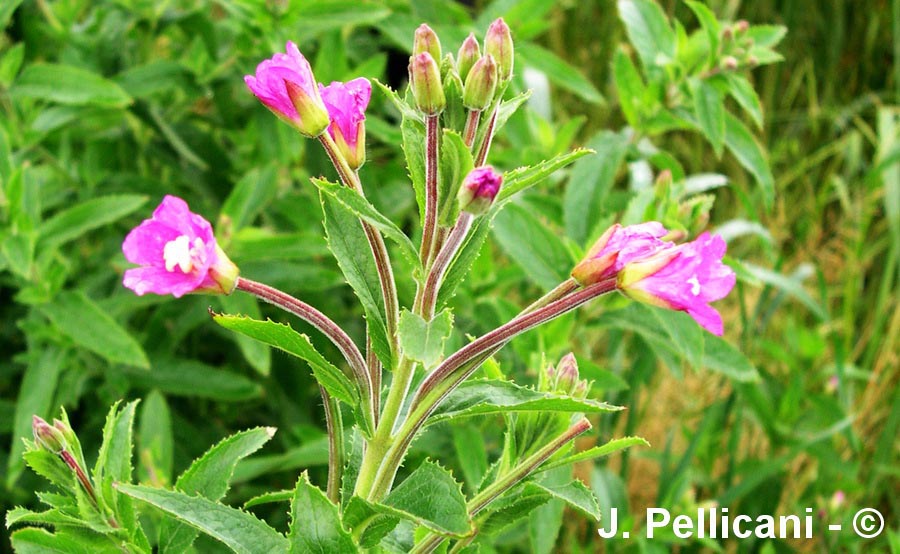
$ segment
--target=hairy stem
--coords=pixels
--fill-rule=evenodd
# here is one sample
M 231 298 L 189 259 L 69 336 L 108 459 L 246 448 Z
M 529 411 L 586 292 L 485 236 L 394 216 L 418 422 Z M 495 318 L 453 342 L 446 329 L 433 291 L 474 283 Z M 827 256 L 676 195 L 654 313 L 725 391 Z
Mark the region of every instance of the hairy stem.
M 343 423 L 339 403 L 320 385 L 320 390 L 324 403 L 327 430 L 329 441 L 329 457 L 327 491 L 328 498 L 335 504 L 339 504 L 339 497 L 343 467 L 344 452 L 343 435 Z
M 433 253 L 437 224 L 438 184 L 438 150 L 439 114 L 426 116 L 425 157 L 425 213 L 423 225 L 423 232 L 420 252 L 420 256 L 423 266 L 427 268 Z
M 485 165 L 491 145 L 495 126 L 498 112 L 498 109 L 494 109 L 488 124 L 484 138 L 478 153 L 475 159 L 475 167 L 479 167 Z
M 467 512 L 474 517 L 492 502 L 511 489 L 542 465 L 549 458 L 568 444 L 579 435 L 590 429 L 591 425 L 587 419 L 582 417 L 572 426 L 552 441 L 502 475 L 493 483 L 480 492 L 467 503 Z M 439 546 L 445 538 L 436 534 L 428 534 L 409 554 L 428 554 Z
M 480 110 L 470 110 L 467 116 L 467 120 L 465 125 L 463 138 L 466 146 L 471 149 L 475 139 L 482 111 Z
M 354 342 L 335 322 L 311 306 L 284 292 L 264 284 L 241 277 L 236 281 L 236 289 L 249 293 L 266 302 L 276 306 L 304 320 L 326 336 L 340 351 L 350 368 L 353 378 L 361 387 L 366 416 L 369 420 L 370 428 L 374 428 L 373 391 L 371 382 L 364 358 Z
M 616 280 L 612 278 L 589 286 L 533 311 L 521 314 L 504 325 L 473 341 L 446 359 L 423 381 L 412 400 L 408 416 L 385 452 L 367 499 L 377 501 L 388 492 L 410 444 L 429 416 L 448 395 L 486 360 L 517 335 L 562 315 L 601 295 L 616 290 Z
M 421 298 L 421 315 L 426 321 L 430 321 L 434 316 L 437 299 L 444 276 L 451 263 L 463 242 L 471 226 L 473 215 L 463 211 L 436 257 L 428 273 Z
M 372 251 L 379 278 L 381 291 L 385 308 L 385 319 L 388 337 L 392 352 L 398 352 L 397 335 L 396 330 L 399 317 L 399 306 L 395 280 L 392 267 L 386 245 L 380 232 L 371 225 L 365 221 L 361 220 L 361 224 Z M 358 174 L 350 168 L 339 152 L 336 145 L 330 135 L 326 132 L 319 136 L 319 140 L 335 168 L 343 184 L 365 197 Z

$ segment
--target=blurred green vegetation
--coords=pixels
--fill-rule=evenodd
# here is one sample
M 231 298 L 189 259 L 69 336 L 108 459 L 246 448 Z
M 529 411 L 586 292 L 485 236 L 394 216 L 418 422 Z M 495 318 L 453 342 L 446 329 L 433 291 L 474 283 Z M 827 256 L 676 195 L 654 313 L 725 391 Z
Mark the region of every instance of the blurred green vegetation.
M 241 77 L 290 39 L 302 46 L 322 83 L 364 75 L 402 88 L 412 31 L 426 20 L 452 51 L 470 29 L 479 35 L 494 17 L 505 16 L 517 41 L 519 85 L 536 88 L 530 110 L 513 118 L 496 142 L 490 160 L 506 170 L 594 141 L 599 132 L 625 126 L 611 60 L 626 38 L 614 1 L 497 0 L 470 6 L 443 0 L 364 2 L 337 0 L 294 1 L 6 0 L 0 12 L 0 281 L 0 476 L 0 509 L 33 504 L 41 483 L 20 463 L 21 437 L 29 432 L 32 412 L 51 417 L 64 404 L 89 453 L 95 451 L 108 405 L 121 398 L 145 398 L 143 418 L 171 412 L 173 440 L 149 423 L 138 432 L 139 454 L 157 458 L 161 484 L 222 436 L 255 425 L 277 426 L 280 433 L 262 453 L 240 466 L 229 500 L 236 504 L 263 491 L 291 488 L 299 469 L 309 467 L 314 481 L 323 483 L 327 458 L 317 388 L 304 365 L 211 326 L 207 308 L 275 316 L 246 298 L 138 298 L 121 287 L 121 238 L 166 194 L 178 194 L 215 223 L 220 240 L 247 277 L 265 280 L 305 299 L 363 338 L 361 310 L 324 245 L 317 198 L 307 179 L 330 171 L 326 157 L 271 116 L 247 91 Z M 729 153 L 719 157 L 698 134 L 676 131 L 653 139 L 691 174 L 719 173 L 729 184 L 718 189 L 709 227 L 728 236 L 730 257 L 741 260 L 741 283 L 721 307 L 727 335 L 753 361 L 761 380 L 749 384 L 661 357 L 643 333 L 614 326 L 602 313 L 629 307 L 626 301 L 600 303 L 521 338 L 499 357 L 503 368 L 523 383 L 534 382 L 542 351 L 550 360 L 573 348 L 600 398 L 629 407 L 622 415 L 600 419 L 594 441 L 637 433 L 654 445 L 578 471 L 602 501 L 637 519 L 646 505 L 689 511 L 698 503 L 716 501 L 737 513 L 799 513 L 812 506 L 822 522 L 848 522 L 859 507 L 879 508 L 893 529 L 871 543 L 847 534 L 818 534 L 817 541 L 744 541 L 741 552 L 898 551 L 900 324 L 900 1 L 714 0 L 706 3 L 721 20 L 785 25 L 790 32 L 778 48 L 786 60 L 751 72 L 765 115 L 760 135 L 774 175 L 774 204 L 767 208 L 754 179 Z M 523 265 L 509 221 L 502 220 L 453 303 L 460 327 L 475 336 L 503 322 L 540 293 L 541 282 Z M 373 202 L 407 231 L 417 226 L 415 203 L 399 151 L 395 112 L 377 92 L 368 118 L 369 162 L 361 173 Z M 548 504 L 526 525 L 503 534 L 496 547 L 499 552 L 666 552 L 678 542 L 598 541 L 593 523 Z M 603 208 L 607 221 L 592 221 L 574 237 L 564 215 L 565 177 L 546 184 L 512 207 L 558 236 L 574 261 L 593 231 L 627 210 L 641 166 L 621 164 Z M 415 444 L 415 457 L 438 456 L 465 473 L 466 432 L 481 434 L 488 456 L 499 449 L 500 433 L 494 421 L 472 421 L 470 429 L 432 432 Z M 698 24 L 687 4 L 665 0 L 663 8 L 692 31 Z M 114 321 L 116 332 L 96 331 L 83 315 L 96 322 Z M 681 552 L 699 551 L 710 544 L 681 541 Z M 400 279 L 401 298 L 412 298 L 412 281 Z M 259 510 L 277 525 L 285 514 Z M 198 551 L 216 551 L 213 543 L 199 542 Z M 847 494 L 840 507 L 833 501 L 838 490 Z

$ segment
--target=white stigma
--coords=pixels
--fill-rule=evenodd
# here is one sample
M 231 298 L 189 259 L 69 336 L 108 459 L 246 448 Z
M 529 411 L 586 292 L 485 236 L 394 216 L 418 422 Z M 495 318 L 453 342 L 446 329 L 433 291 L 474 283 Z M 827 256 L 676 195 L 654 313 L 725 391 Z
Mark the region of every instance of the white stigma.
M 694 296 L 698 296 L 701 290 L 701 286 L 696 274 L 694 274 L 691 278 L 687 280 L 687 283 L 691 284 L 691 292 Z
M 180 235 L 175 239 L 166 243 L 164 247 L 163 255 L 165 263 L 165 267 L 168 272 L 174 272 L 176 266 L 181 270 L 181 272 L 186 274 L 192 271 L 195 261 L 202 261 L 204 254 L 204 243 L 199 237 L 194 239 L 193 244 L 187 235 Z

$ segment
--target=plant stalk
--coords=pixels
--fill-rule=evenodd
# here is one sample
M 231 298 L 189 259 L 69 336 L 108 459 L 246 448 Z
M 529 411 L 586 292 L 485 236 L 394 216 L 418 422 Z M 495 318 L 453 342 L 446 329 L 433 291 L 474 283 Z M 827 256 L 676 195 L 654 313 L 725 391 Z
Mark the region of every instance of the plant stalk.
M 465 125 L 463 138 L 466 146 L 471 149 L 475 139 L 482 111 L 480 110 L 469 110 L 466 123 Z
M 473 216 L 466 212 L 462 212 L 436 257 L 428 273 L 423 290 L 421 302 L 421 315 L 426 321 L 430 321 L 434 316 L 436 303 L 442 282 L 446 272 L 464 241 L 473 221 Z
M 384 453 L 370 490 L 361 489 L 369 501 L 378 501 L 388 492 L 410 444 L 429 416 L 448 395 L 486 360 L 516 336 L 537 326 L 573 310 L 598 296 L 616 290 L 616 279 L 612 278 L 589 286 L 531 312 L 521 314 L 507 323 L 473 341 L 442 362 L 422 383 L 413 398 L 407 418 Z
M 393 353 L 398 352 L 397 333 L 397 324 L 399 317 L 399 305 L 394 275 L 386 245 L 380 232 L 367 222 L 360 220 L 363 229 L 372 251 L 379 277 L 380 287 L 385 307 L 385 320 L 389 342 Z M 335 143 L 329 133 L 325 132 L 318 137 L 344 185 L 365 197 L 358 173 L 350 168 L 346 161 L 340 154 Z
M 437 227 L 438 189 L 438 149 L 439 114 L 426 116 L 425 157 L 425 210 L 422 240 L 420 250 L 420 256 L 423 266 L 427 269 L 432 259 Z
M 343 425 L 339 402 L 335 399 L 320 385 L 319 387 L 324 403 L 326 424 L 329 440 L 329 457 L 327 491 L 327 496 L 334 504 L 339 505 L 340 500 L 339 496 L 340 492 L 344 455 L 343 432 Z
M 353 378 L 361 387 L 363 400 L 366 404 L 364 413 L 369 420 L 370 428 L 374 429 L 373 391 L 371 382 L 364 358 L 352 339 L 332 320 L 311 306 L 284 292 L 264 284 L 241 277 L 237 278 L 236 289 L 249 293 L 266 302 L 276 306 L 294 315 L 310 324 L 327 337 L 339 350 L 349 365 Z

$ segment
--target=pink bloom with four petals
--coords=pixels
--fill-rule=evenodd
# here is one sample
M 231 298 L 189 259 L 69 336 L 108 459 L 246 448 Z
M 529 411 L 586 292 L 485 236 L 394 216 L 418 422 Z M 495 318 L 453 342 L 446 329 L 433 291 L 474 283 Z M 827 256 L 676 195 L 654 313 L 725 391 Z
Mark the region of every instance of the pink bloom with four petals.
M 333 82 L 328 86 L 319 85 L 321 96 L 327 109 L 331 122 L 328 128 L 328 133 L 334 140 L 342 154 L 352 169 L 358 169 L 365 161 L 365 113 L 371 97 L 371 84 L 366 78 L 357 78 L 346 83 L 340 82 Z
M 261 102 L 280 118 L 296 127 L 302 134 L 312 137 L 318 137 L 328 127 L 328 114 L 321 97 L 309 63 L 300 52 L 295 43 L 288 41 L 286 45 L 286 53 L 275 53 L 271 59 L 264 60 L 257 66 L 255 75 L 246 75 L 244 79 L 248 87 Z
M 626 265 L 619 275 L 618 286 L 626 295 L 642 302 L 688 313 L 699 324 L 711 333 L 721 336 L 723 332 L 722 316 L 708 303 L 724 298 L 733 288 L 736 278 L 735 273 L 721 261 L 726 251 L 726 243 L 721 236 L 703 233 L 694 241 L 660 253 L 648 259 L 638 260 Z
M 127 261 L 142 266 L 126 270 L 122 284 L 139 295 L 150 293 L 179 297 L 191 292 L 231 293 L 239 271 L 218 246 L 209 222 L 199 215 L 192 213 L 184 200 L 167 194 L 149 219 L 145 220 L 128 234 L 122 246 Z

